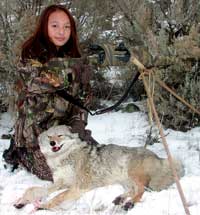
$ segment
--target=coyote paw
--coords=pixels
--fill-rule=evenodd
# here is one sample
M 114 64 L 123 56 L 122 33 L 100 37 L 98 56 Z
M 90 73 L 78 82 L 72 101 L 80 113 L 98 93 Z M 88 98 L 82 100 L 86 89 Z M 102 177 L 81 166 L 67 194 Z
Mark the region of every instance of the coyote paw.
M 22 198 L 19 198 L 13 206 L 18 209 L 24 208 L 23 207 L 27 204 L 25 203 L 20 202 L 22 201 Z
M 121 205 L 122 209 L 126 210 L 127 211 L 132 208 L 134 207 L 134 201 L 133 203 L 132 199 L 122 196 L 119 196 L 117 197 L 113 200 L 113 203 L 116 205 Z
M 124 198 L 120 196 L 119 196 L 115 198 L 112 203 L 114 203 L 116 205 L 120 205 L 124 202 Z
M 42 187 L 31 187 L 27 189 L 24 193 L 22 197 L 18 199 L 14 205 L 15 208 L 19 209 L 23 207 L 27 204 L 29 204 L 33 202 L 40 201 L 44 198 L 46 198 L 47 194 L 47 189 Z
M 126 202 L 122 207 L 125 211 L 127 211 L 133 208 L 134 207 L 134 203 L 130 201 Z
M 13 206 L 18 209 L 20 209 L 24 207 L 26 205 L 24 204 L 14 204 Z

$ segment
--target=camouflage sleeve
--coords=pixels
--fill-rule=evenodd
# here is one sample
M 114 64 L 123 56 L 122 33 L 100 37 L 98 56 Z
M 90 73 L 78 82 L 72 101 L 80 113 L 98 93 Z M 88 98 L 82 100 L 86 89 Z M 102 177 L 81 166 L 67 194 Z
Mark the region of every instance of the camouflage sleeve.
M 47 93 L 51 93 L 55 92 L 55 86 L 56 88 L 59 84 L 59 78 L 54 75 L 50 73 L 44 71 L 44 68 L 42 64 L 41 64 L 37 61 L 31 61 L 31 63 L 27 63 L 25 66 L 21 66 L 18 71 L 18 75 L 19 73 L 21 83 L 23 83 L 24 89 L 26 92 L 27 93 L 36 94 Z

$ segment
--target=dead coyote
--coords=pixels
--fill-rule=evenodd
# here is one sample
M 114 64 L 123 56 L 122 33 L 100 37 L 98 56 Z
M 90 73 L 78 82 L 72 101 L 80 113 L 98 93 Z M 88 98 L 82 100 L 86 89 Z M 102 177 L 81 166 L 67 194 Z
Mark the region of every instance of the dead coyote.
M 144 188 L 148 187 L 154 190 L 158 191 L 166 188 L 174 182 L 170 167 L 169 168 L 168 160 L 159 158 L 158 156 L 149 150 L 142 147 L 125 147 L 112 144 L 108 145 L 103 145 L 99 144 L 95 145 L 89 145 L 78 138 L 78 135 L 70 132 L 70 128 L 65 126 L 57 126 L 51 128 L 40 135 L 39 140 L 40 148 L 45 157 L 50 168 L 53 174 L 54 183 L 50 186 L 46 188 L 40 187 L 32 187 L 26 190 L 24 194 L 14 205 L 16 208 L 20 208 L 28 203 L 32 203 L 45 198 L 51 193 L 55 191 L 67 189 L 49 200 L 46 200 L 37 205 L 36 209 L 40 208 L 49 209 L 54 207 L 66 200 L 74 200 L 79 198 L 82 193 L 98 187 L 114 184 L 120 184 L 125 188 L 126 192 L 115 199 L 112 203 L 121 205 L 126 210 L 133 207 L 134 203 L 138 202 L 141 198 L 144 192 Z M 174 164 L 180 177 L 183 175 L 183 168 L 180 162 L 174 160 Z

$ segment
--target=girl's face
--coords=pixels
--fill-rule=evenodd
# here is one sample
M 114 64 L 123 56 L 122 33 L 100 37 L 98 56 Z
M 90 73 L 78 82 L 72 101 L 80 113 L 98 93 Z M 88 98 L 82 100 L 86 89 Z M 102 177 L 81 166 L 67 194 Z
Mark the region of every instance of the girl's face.
M 61 9 L 50 14 L 48 21 L 48 35 L 51 42 L 58 48 L 62 46 L 69 40 L 71 33 L 71 26 L 70 21 L 68 15 L 63 11 Z

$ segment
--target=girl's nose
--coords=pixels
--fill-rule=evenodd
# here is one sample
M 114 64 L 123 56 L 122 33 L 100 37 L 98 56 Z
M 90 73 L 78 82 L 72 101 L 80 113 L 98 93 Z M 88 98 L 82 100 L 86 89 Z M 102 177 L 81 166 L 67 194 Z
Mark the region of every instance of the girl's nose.
M 60 28 L 59 30 L 59 34 L 62 35 L 64 34 L 64 29 Z

